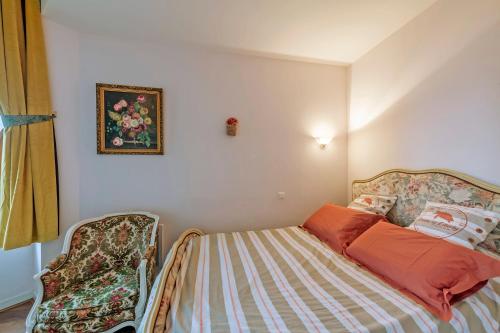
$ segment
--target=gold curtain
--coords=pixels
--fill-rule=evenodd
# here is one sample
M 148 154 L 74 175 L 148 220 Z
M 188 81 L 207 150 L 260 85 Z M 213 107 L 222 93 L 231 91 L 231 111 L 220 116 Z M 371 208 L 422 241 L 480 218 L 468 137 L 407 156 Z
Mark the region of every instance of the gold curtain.
M 34 242 L 44 242 L 56 239 L 58 235 L 58 215 L 56 165 L 53 126 L 53 120 L 32 124 L 5 128 L 3 132 L 3 145 L 0 180 L 0 248 L 9 249 L 28 245 Z M 39 0 L 0 0 L 0 112 L 4 115 L 48 115 L 52 113 L 48 78 L 48 74 L 41 18 Z

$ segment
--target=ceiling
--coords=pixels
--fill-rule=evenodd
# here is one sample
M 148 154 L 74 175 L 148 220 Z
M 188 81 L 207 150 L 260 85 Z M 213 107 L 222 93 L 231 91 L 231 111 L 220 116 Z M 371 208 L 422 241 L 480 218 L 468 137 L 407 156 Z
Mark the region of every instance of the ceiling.
M 119 38 L 131 38 L 146 42 L 181 41 L 264 55 L 332 63 L 352 63 L 434 3 L 437 0 L 140 0 L 46 0 L 42 2 L 44 15 L 50 19 L 85 33 L 113 36 Z

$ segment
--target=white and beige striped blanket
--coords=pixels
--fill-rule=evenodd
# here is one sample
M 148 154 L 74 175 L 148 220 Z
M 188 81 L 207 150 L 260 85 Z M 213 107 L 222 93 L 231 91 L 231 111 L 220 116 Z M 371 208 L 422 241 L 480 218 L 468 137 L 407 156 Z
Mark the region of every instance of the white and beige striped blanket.
M 168 271 L 163 271 L 157 283 L 168 284 L 155 286 L 156 295 L 152 295 L 141 330 L 145 332 L 370 332 L 499 332 L 500 304 L 500 279 L 492 280 L 476 294 L 455 305 L 453 310 L 454 318 L 448 323 L 439 320 L 419 305 L 373 275 L 337 254 L 315 237 L 298 227 L 289 227 L 278 229 L 207 235 L 200 237 L 186 238 L 171 256 Z

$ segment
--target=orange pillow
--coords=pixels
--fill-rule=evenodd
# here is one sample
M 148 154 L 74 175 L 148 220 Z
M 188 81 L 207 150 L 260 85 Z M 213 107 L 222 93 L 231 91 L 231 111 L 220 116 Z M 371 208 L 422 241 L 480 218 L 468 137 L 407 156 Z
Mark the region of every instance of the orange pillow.
M 385 220 L 385 217 L 371 213 L 364 212 L 331 204 L 326 204 L 317 211 L 304 223 L 303 227 L 324 242 L 328 244 L 331 248 L 337 252 L 342 253 L 347 246 L 365 231 L 380 220 Z
M 433 237 L 388 223 L 378 223 L 360 236 L 346 250 L 346 255 L 371 271 L 425 307 L 442 320 L 449 321 L 452 317 L 451 305 L 474 293 L 486 284 L 488 279 L 500 275 L 500 261 L 476 251 Z

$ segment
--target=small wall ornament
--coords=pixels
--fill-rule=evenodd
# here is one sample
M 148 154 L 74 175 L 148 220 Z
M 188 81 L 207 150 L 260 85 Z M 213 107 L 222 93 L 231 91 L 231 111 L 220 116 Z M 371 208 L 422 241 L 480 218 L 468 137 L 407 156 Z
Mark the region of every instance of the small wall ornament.
M 231 117 L 226 120 L 226 134 L 229 136 L 236 136 L 239 123 L 238 119 L 233 117 Z

